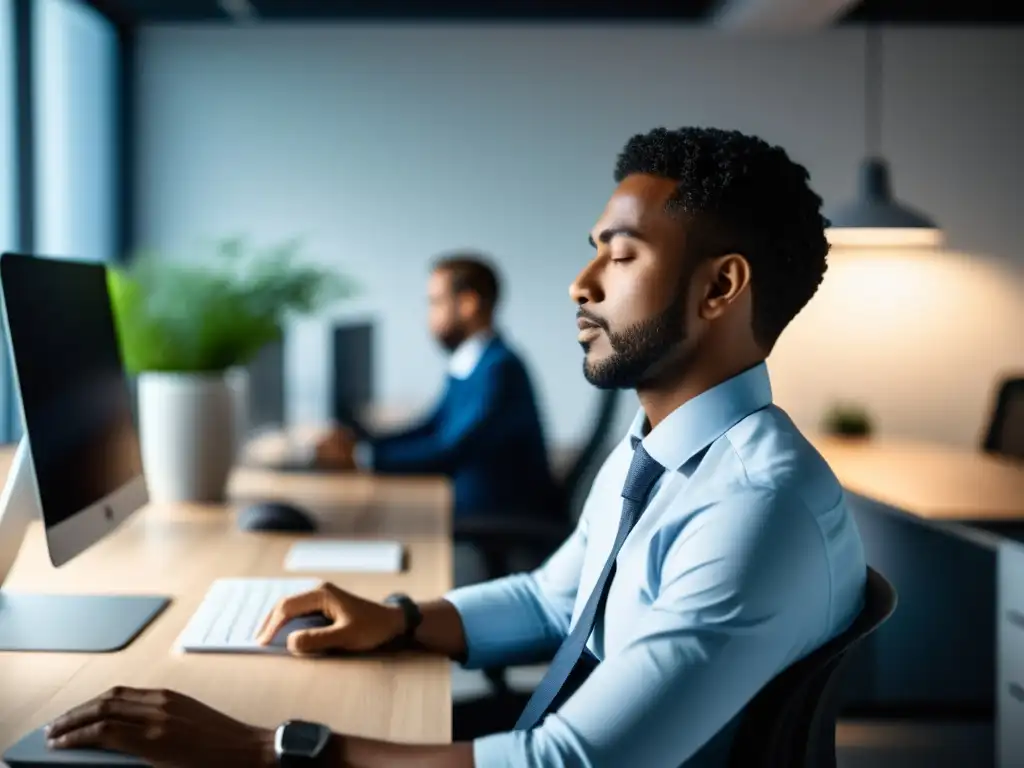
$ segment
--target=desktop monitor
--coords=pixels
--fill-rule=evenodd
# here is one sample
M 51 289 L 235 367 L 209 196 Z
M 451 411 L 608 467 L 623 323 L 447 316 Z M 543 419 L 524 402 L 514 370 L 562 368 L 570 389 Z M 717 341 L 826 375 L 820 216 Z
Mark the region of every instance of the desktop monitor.
M 248 366 L 248 393 L 247 432 L 261 431 L 270 428 L 282 428 L 285 422 L 285 343 L 283 338 L 266 344 Z
M 372 402 L 374 393 L 374 326 L 372 322 L 338 325 L 333 328 L 332 351 L 333 365 L 331 375 L 332 418 L 339 423 L 346 424 L 351 416 L 359 417 Z
M 108 290 L 106 269 L 102 265 L 5 253 L 0 258 L 0 274 L 14 379 L 19 393 L 25 434 L 16 449 L 0 501 L 0 588 L 15 559 L 29 522 L 41 517 L 50 560 L 55 567 L 62 566 L 116 529 L 148 501 L 130 391 L 125 378 Z M 165 597 L 114 595 L 34 595 L 0 590 L 0 650 L 109 651 L 126 646 L 169 602 Z

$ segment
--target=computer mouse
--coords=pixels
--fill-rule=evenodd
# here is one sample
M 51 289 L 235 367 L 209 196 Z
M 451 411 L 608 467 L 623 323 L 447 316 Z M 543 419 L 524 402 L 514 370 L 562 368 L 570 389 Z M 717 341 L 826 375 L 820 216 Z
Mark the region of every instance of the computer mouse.
M 285 502 L 266 501 L 252 504 L 242 509 L 239 514 L 238 525 L 242 530 L 253 531 L 307 532 L 314 532 L 317 528 L 315 521 L 311 515 L 299 507 Z
M 309 613 L 305 615 L 297 616 L 280 629 L 270 642 L 269 651 L 279 653 L 283 650 L 288 650 L 288 636 L 301 630 L 314 630 L 329 627 L 335 623 L 322 613 Z M 352 657 L 372 655 L 376 652 L 385 651 L 397 646 L 394 641 L 374 651 L 341 650 L 340 648 L 333 648 L 313 653 L 303 653 L 304 656 L 324 656 L 352 658 Z
M 299 616 L 288 621 L 275 635 L 270 644 L 271 647 L 283 648 L 287 648 L 287 640 L 289 635 L 294 632 L 308 629 L 321 628 L 329 626 L 333 623 L 328 617 L 320 613 L 316 613 Z

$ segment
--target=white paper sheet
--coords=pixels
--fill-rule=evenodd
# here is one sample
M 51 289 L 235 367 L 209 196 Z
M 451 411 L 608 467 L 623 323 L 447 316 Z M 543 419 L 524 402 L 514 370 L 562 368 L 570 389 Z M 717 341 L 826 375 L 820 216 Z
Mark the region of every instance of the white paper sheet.
M 367 540 L 313 540 L 295 543 L 290 549 L 285 561 L 285 570 L 304 572 L 314 571 L 323 572 L 370 572 L 393 573 L 402 571 L 403 547 L 399 541 Z

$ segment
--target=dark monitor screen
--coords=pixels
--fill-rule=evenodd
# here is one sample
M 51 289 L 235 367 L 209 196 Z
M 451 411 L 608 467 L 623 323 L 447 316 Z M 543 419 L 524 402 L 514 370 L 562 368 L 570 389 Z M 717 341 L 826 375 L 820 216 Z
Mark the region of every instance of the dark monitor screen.
M 133 419 L 132 404 L 123 369 L 106 280 L 106 270 L 102 265 L 6 254 L 0 260 L 0 269 L 7 319 L 22 406 L 45 524 L 50 528 L 106 497 L 143 472 L 140 451 Z

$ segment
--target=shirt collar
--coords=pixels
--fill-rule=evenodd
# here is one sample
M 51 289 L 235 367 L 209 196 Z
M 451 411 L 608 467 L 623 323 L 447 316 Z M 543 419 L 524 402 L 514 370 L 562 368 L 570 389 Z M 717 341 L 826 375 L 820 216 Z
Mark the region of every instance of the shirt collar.
M 455 349 L 450 358 L 448 368 L 449 374 L 456 379 L 465 379 L 472 375 L 489 343 L 494 338 L 494 334 L 491 330 L 480 331 L 466 339 Z
M 685 403 L 670 414 L 655 428 L 645 435 L 647 419 L 642 407 L 638 412 L 629 430 L 629 440 L 633 444 L 640 440 L 648 454 L 666 469 L 677 470 L 695 455 L 715 441 L 746 416 L 771 404 L 772 392 L 766 364 L 762 362 L 719 384 Z

